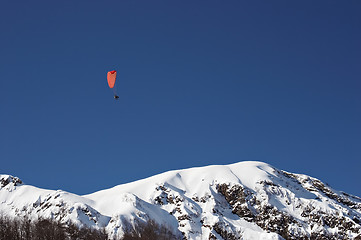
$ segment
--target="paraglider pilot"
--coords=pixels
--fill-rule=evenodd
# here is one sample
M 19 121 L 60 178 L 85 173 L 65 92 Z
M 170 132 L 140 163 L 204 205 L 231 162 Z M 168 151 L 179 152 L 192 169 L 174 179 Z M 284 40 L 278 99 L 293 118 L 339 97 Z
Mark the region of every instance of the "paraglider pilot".
M 108 84 L 111 89 L 113 89 L 114 93 L 114 99 L 119 99 L 119 97 L 116 92 L 115 84 L 116 78 L 116 72 L 114 69 L 113 71 L 109 71 L 107 74 L 107 78 Z

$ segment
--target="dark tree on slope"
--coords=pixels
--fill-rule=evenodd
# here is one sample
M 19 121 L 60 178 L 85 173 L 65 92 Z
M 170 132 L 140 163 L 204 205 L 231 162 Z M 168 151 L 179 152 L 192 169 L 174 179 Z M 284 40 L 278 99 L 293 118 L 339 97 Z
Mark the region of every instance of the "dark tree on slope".
M 166 227 L 162 225 L 157 224 L 155 221 L 151 220 L 145 223 L 140 222 L 136 222 L 134 229 L 132 226 L 128 224 L 123 240 L 169 240 L 182 239 L 182 237 L 178 237 L 171 231 Z
M 101 231 L 84 227 L 80 229 L 77 225 L 70 223 L 66 225 L 54 220 L 44 219 L 40 219 L 36 221 L 31 221 L 27 218 L 21 219 L 11 219 L 5 216 L 0 216 L 0 240 L 76 240 L 107 240 L 111 238 L 106 233 L 104 228 Z M 134 229 L 129 223 L 124 236 L 122 240 L 139 240 L 143 239 L 152 240 L 166 240 L 183 239 L 178 237 L 167 228 L 151 220 L 151 221 L 143 223 L 139 222 L 136 223 Z M 112 239 L 115 240 L 120 240 L 122 239 Z
M 107 240 L 108 238 L 104 231 L 99 231 L 87 228 L 79 228 L 75 225 L 71 224 L 67 226 L 59 222 L 47 219 L 41 219 L 32 222 L 26 218 L 20 220 L 7 218 L 9 217 L 0 216 L 0 239 L 13 240 L 80 240 Z

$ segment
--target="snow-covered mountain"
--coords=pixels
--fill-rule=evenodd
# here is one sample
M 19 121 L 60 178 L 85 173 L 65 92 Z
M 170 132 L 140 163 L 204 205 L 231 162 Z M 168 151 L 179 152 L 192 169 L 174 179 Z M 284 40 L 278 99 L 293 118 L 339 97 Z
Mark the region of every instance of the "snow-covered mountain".
M 210 166 L 166 172 L 149 178 L 126 184 L 119 185 L 112 188 L 81 196 L 63 191 L 46 190 L 22 183 L 19 178 L 8 175 L 0 175 L 0 212 L 10 216 L 27 216 L 31 218 L 52 218 L 66 223 L 70 221 L 80 226 L 88 226 L 94 228 L 104 228 L 114 238 L 122 236 L 125 224 L 136 221 L 146 221 L 151 219 L 160 224 L 164 224 L 174 231 L 179 233 L 179 238 L 190 239 L 361 239 L 361 198 L 337 191 L 317 179 L 304 175 L 285 172 L 262 162 L 247 161 L 229 165 Z

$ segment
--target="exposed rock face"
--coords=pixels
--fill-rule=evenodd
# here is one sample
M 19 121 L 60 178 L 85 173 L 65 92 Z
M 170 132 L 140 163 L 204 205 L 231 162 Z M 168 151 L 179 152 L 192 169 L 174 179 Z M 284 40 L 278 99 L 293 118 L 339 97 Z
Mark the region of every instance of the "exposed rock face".
M 355 234 L 360 233 L 360 225 L 352 217 L 353 215 L 348 213 L 347 208 L 343 209 L 345 213 L 336 216 L 318 209 L 310 204 L 302 205 L 298 205 L 297 208 L 303 209 L 301 216 L 303 218 L 298 218 L 284 211 L 280 211 L 276 207 L 257 200 L 257 193 L 253 193 L 248 189 L 246 189 L 240 185 L 231 186 L 226 184 L 220 184 L 217 188 L 219 192 L 223 195 L 232 208 L 232 212 L 242 218 L 250 222 L 255 223 L 264 230 L 277 233 L 285 239 L 349 239 L 350 231 Z M 282 192 L 277 185 L 263 182 L 265 192 L 270 193 L 268 186 L 272 186 L 271 191 Z M 290 206 L 293 203 L 289 202 Z
M 55 219 L 65 223 L 69 222 L 94 228 L 105 228 L 108 233 L 115 238 L 121 237 L 128 222 L 153 220 L 159 224 L 168 226 L 179 239 L 335 239 L 361 239 L 361 198 L 336 191 L 319 180 L 305 175 L 289 173 L 259 162 L 243 162 L 226 166 L 214 166 L 169 172 L 146 179 L 105 190 L 84 196 L 80 196 L 62 191 L 42 190 L 22 183 L 20 179 L 6 175 L 0 175 L 0 209 L 3 213 L 13 216 L 43 217 Z
M 0 190 L 4 188 L 10 184 L 13 186 L 17 186 L 22 184 L 22 182 L 19 178 L 8 175 L 0 175 Z

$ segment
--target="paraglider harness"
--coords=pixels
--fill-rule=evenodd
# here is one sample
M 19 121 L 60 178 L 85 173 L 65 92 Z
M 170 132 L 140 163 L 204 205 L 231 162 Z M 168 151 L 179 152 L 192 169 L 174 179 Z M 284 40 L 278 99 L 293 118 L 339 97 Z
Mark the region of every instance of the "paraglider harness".
M 120 96 L 114 95 L 114 99 L 116 99 L 116 100 L 120 98 L 118 97 Z

